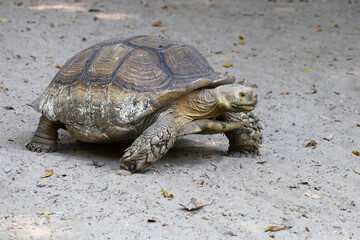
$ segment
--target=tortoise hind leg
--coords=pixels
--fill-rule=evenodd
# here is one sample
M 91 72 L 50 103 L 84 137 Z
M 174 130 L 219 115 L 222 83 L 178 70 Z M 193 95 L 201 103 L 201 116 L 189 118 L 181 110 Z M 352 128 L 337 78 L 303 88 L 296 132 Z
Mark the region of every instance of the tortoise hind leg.
M 58 135 L 57 130 L 62 127 L 63 124 L 59 122 L 50 120 L 43 115 L 42 115 L 39 122 L 38 126 L 30 143 L 29 142 L 26 146 L 30 151 L 43 152 L 49 152 L 56 151 L 57 147 L 57 143 Z

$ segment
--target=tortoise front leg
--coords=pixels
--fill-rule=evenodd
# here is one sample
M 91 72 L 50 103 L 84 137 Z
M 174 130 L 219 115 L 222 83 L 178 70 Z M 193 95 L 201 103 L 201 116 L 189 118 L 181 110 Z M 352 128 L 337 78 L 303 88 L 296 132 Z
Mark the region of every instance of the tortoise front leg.
M 262 132 L 261 134 L 262 126 L 259 120 L 252 112 L 248 113 L 232 113 L 228 112 L 217 118 L 227 121 L 236 121 L 249 123 L 247 128 L 241 128 L 231 131 L 224 133 L 229 140 L 229 147 L 228 152 L 238 152 L 247 154 L 249 153 L 258 154 L 260 145 L 262 142 Z
M 145 130 L 132 144 L 125 152 L 121 159 L 120 168 L 133 172 L 140 171 L 144 169 L 152 164 L 158 160 L 173 146 L 177 136 L 176 132 L 177 126 L 172 116 L 169 115 L 164 117 L 159 118 L 156 122 Z
M 57 147 L 58 132 L 57 131 L 62 125 L 64 125 L 59 122 L 50 120 L 43 115 L 42 115 L 39 122 L 38 126 L 30 143 L 29 142 L 26 146 L 30 151 L 43 152 L 49 152 L 56 151 Z
M 249 123 L 247 122 L 235 121 L 222 121 L 211 119 L 203 119 L 199 120 L 196 120 L 189 123 L 182 127 L 178 130 L 178 137 L 186 135 L 195 134 L 212 134 L 223 133 L 240 129 L 244 130 L 249 127 Z

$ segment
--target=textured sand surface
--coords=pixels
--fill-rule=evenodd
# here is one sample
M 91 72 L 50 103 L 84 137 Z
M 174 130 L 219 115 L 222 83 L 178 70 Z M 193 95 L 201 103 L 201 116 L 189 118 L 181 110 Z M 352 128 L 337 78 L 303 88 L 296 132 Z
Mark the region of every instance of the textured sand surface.
M 0 239 L 270 239 L 360 239 L 360 156 L 353 155 L 352 150 L 360 150 L 360 84 L 360 1 L 341 0 L 245 1 L 236 0 L 146 1 L 125 0 L 119 1 L 64 1 L 32 0 L 16 1 L 0 0 L 0 115 Z M 181 40 L 198 48 L 219 74 L 229 73 L 240 79 L 245 78 L 247 84 L 256 84 L 260 103 L 254 112 L 263 120 L 264 136 L 260 157 L 226 156 L 227 140 L 223 135 L 186 137 L 177 141 L 174 148 L 162 159 L 143 173 L 123 176 L 116 174 L 124 146 L 117 144 L 88 144 L 76 142 L 66 131 L 60 130 L 59 152 L 40 155 L 24 149 L 36 128 L 40 115 L 28 105 L 45 89 L 57 71 L 56 65 L 62 65 L 71 56 L 90 45 L 109 38 L 127 34 L 154 34 Z M 212 204 L 192 213 L 182 210 L 180 205 L 188 202 L 193 197 Z M 264 232 L 267 226 L 293 226 L 279 232 Z M 175 196 L 170 200 L 163 197 L 162 188 Z M 305 147 L 312 139 L 317 142 L 317 148 Z M 39 178 L 51 169 L 54 173 L 50 178 Z M 231 63 L 233 67 L 223 68 L 222 63 Z M 244 37 L 245 44 L 240 44 L 239 34 Z M 331 134 L 335 137 L 329 141 L 323 138 Z M 43 212 L 54 212 L 50 216 L 39 215 Z M 161 26 L 151 26 L 161 20 Z

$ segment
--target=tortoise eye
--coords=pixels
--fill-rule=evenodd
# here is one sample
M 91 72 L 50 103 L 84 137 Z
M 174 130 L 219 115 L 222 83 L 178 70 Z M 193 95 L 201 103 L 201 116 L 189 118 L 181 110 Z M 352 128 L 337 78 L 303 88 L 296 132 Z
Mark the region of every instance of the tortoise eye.
M 245 97 L 245 93 L 244 92 L 240 92 L 239 94 L 241 97 Z

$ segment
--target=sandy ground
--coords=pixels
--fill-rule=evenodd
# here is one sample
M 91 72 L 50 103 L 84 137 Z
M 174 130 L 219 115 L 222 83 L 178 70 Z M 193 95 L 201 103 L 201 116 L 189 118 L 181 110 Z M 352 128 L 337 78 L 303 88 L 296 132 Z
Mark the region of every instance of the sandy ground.
M 360 239 L 360 156 L 353 155 L 352 150 L 360 150 L 360 104 L 360 4 L 355 1 L 340 0 L 246 1 L 232 0 L 144 1 L 61 1 L 33 0 L 15 1 L 1 0 L 0 5 L 0 136 L 0 239 L 270 239 Z M 79 51 L 96 42 L 126 34 L 154 34 L 181 40 L 198 48 L 221 75 L 227 72 L 240 79 L 245 78 L 247 84 L 256 84 L 260 102 L 255 112 L 263 120 L 264 136 L 260 157 L 226 156 L 227 140 L 223 135 L 186 137 L 178 140 L 174 148 L 160 161 L 142 173 L 125 176 L 116 175 L 124 146 L 117 144 L 88 144 L 77 142 L 64 131 L 60 131 L 59 152 L 41 155 L 24 149 L 36 128 L 40 115 L 28 105 L 43 91 L 57 71 L 57 66 Z M 181 209 L 180 203 L 186 203 L 193 197 L 212 204 L 192 213 Z M 292 226 L 279 232 L 264 232 L 267 226 Z M 162 188 L 175 196 L 172 200 L 164 198 Z M 317 142 L 317 148 L 305 147 L 312 139 Z M 54 173 L 50 178 L 39 178 L 51 169 Z M 155 21 L 162 21 L 161 27 L 151 26 Z M 233 64 L 229 69 L 221 66 L 226 62 Z M 240 44 L 239 34 L 244 37 L 245 44 Z M 329 141 L 323 138 L 330 135 L 335 136 Z M 53 212 L 48 216 L 40 215 L 43 212 Z M 204 160 L 203 155 L 213 155 Z

